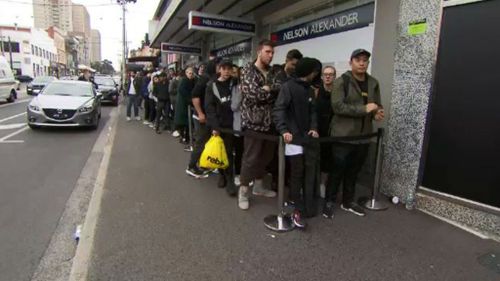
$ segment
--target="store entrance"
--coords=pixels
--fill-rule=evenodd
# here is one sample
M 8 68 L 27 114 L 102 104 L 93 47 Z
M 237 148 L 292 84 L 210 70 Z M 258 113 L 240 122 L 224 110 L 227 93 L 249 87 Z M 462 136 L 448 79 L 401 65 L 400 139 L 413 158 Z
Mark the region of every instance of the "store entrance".
M 497 31 L 500 21 L 498 14 L 500 10 L 500 0 L 491 0 L 444 8 L 434 88 L 432 96 L 430 122 L 428 133 L 427 152 L 423 176 L 422 186 L 438 191 L 500 208 L 500 85 L 500 38 Z

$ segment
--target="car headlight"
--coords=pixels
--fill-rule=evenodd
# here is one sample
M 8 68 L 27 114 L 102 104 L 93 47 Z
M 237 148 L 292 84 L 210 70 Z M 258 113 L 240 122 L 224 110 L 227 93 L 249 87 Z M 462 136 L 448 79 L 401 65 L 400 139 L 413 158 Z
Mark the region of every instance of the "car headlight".
M 87 103 L 83 105 L 83 106 L 78 109 L 78 113 L 79 112 L 83 113 L 92 111 L 94 107 L 92 102 L 87 102 Z
M 28 106 L 30 110 L 34 111 L 35 112 L 39 112 L 41 111 L 39 107 L 39 106 L 33 104 L 29 104 Z

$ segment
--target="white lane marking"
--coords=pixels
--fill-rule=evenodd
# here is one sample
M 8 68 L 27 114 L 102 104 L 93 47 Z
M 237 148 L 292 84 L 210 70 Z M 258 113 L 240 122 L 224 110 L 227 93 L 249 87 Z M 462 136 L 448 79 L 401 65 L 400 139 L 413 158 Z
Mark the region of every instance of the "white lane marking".
M 22 140 L 7 140 L 5 141 L 0 141 L 0 144 L 15 144 L 24 143 L 24 141 Z
M 32 100 L 30 99 L 32 98 L 25 98 L 27 99 L 20 100 L 16 100 L 16 101 L 12 103 L 8 103 L 6 104 L 0 105 L 0 108 L 11 106 L 22 103 L 26 103 Z
M 0 119 L 0 123 L 22 116 L 28 114 L 25 112 L 18 114 L 2 119 Z
M 8 130 L 22 128 L 20 127 L 26 126 L 26 123 L 18 123 L 14 124 L 10 124 L 4 125 L 0 125 L 0 130 Z
M 0 138 L 0 143 L 5 141 L 10 138 L 23 132 L 29 129 L 28 125 L 27 127 L 26 125 L 25 127 L 14 132 L 2 138 Z

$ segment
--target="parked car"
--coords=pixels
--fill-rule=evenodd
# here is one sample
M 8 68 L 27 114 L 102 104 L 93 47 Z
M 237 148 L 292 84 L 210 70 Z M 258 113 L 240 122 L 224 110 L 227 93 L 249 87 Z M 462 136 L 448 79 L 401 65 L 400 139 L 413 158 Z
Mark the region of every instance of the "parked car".
M 119 99 L 119 95 L 118 86 L 114 80 L 111 76 L 106 76 L 98 75 L 94 77 L 94 82 L 98 85 L 98 89 L 97 90 L 102 93 L 102 101 L 105 102 L 109 102 L 113 105 L 117 107 Z
M 15 77 L 16 79 L 17 80 L 22 83 L 28 83 L 32 81 L 34 79 L 31 76 L 27 75 L 19 75 Z
M 96 91 L 91 83 L 82 81 L 54 81 L 41 91 L 28 105 L 27 112 L 28 124 L 30 128 L 35 129 L 42 127 L 77 127 L 82 126 L 94 129 L 98 127 L 101 115 L 101 94 Z
M 8 102 L 14 102 L 17 97 L 17 84 L 12 71 L 9 64 L 4 56 L 0 56 L 0 99 L 4 99 Z
M 53 81 L 57 80 L 57 78 L 52 76 L 39 76 L 32 80 L 33 81 L 27 85 L 27 94 L 30 95 L 35 95 L 39 94 L 42 89 L 46 86 Z

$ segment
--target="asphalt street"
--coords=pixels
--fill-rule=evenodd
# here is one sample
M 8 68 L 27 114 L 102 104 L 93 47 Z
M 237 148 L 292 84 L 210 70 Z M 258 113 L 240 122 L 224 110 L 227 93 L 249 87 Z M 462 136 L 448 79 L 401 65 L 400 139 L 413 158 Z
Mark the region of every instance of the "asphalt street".
M 48 245 L 71 193 L 93 146 L 104 124 L 109 118 L 111 107 L 103 107 L 101 124 L 98 130 L 93 131 L 86 129 L 45 129 L 33 131 L 26 126 L 26 109 L 29 99 L 22 91 L 14 104 L 0 104 L 0 265 L 0 281 L 30 280 L 44 252 Z
M 102 198 L 88 277 L 91 281 L 186 280 L 342 280 L 356 281 L 415 280 L 492 281 L 500 279 L 498 273 L 479 264 L 477 258 L 488 253 L 500 252 L 500 245 L 494 241 L 484 240 L 418 211 L 409 211 L 399 204 L 383 212 L 369 212 L 364 219 L 338 209 L 332 222 L 319 217 L 311 219 L 307 230 L 278 234 L 265 229 L 263 219 L 267 214 L 276 214 L 276 199 L 252 198 L 250 211 L 238 210 L 236 199 L 226 195 L 225 191 L 216 187 L 216 176 L 199 181 L 189 177 L 184 172 L 189 155 L 176 140 L 167 134 L 158 135 L 138 121 L 125 122 L 123 112 L 118 124 Z

